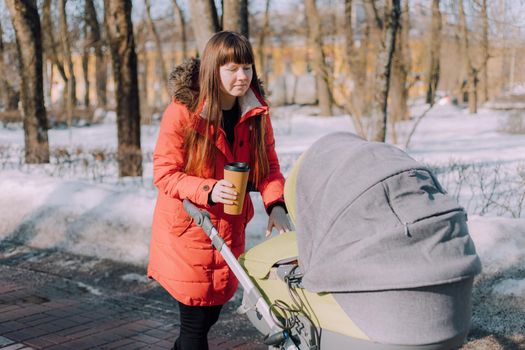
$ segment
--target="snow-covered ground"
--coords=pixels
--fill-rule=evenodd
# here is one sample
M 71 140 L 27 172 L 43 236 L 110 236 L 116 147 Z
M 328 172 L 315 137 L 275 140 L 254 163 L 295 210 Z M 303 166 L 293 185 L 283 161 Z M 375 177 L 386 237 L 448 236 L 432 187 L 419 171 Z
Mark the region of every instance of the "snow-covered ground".
M 145 266 L 147 262 L 149 234 L 156 193 L 152 183 L 152 166 L 150 157 L 146 156 L 143 179 L 116 179 L 114 166 L 94 175 L 92 167 L 74 161 L 74 152 L 90 155 L 93 150 L 102 149 L 112 151 L 116 150 L 116 128 L 113 122 L 93 126 L 73 129 L 71 134 L 66 130 L 49 130 L 50 148 L 61 147 L 70 151 L 73 161 L 62 165 L 59 172 L 56 165 L 35 166 L 21 165 L 17 158 L 23 146 L 23 131 L 18 127 L 0 128 L 0 241 L 4 239 L 16 240 L 38 248 L 57 248 L 75 253 L 98 256 Z M 486 168 L 500 163 L 508 165 L 511 172 L 525 162 L 525 135 L 510 135 L 499 131 L 508 114 L 483 109 L 476 115 L 470 115 L 452 105 L 439 105 L 434 107 L 422 121 L 412 139 L 408 151 L 416 159 L 438 167 L 445 167 L 452 162 L 467 164 L 483 164 Z M 525 219 L 497 216 L 489 210 L 480 215 L 471 211 L 469 221 L 471 233 L 483 263 L 485 275 L 497 275 L 509 270 L 521 271 L 521 275 L 502 275 L 492 286 L 492 293 L 525 299 L 525 280 L 522 275 L 525 268 Z M 274 109 L 274 125 L 277 149 L 285 175 L 298 155 L 321 136 L 336 131 L 353 131 L 353 125 L 349 116 L 338 116 L 329 118 L 312 116 L 316 108 L 289 106 Z M 267 219 L 259 194 L 252 194 L 257 214 L 247 228 L 248 246 L 252 246 L 263 240 Z M 142 149 L 149 156 L 153 150 L 159 126 L 144 126 L 142 130 Z M 411 124 L 412 120 L 399 128 L 399 143 L 403 144 Z

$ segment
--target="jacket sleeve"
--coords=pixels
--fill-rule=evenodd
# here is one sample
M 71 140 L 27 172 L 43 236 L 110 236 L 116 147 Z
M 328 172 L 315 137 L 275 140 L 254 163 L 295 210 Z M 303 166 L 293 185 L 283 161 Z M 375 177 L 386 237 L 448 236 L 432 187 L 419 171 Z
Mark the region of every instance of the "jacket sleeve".
M 184 149 L 184 139 L 186 124 L 182 119 L 189 120 L 189 112 L 182 106 L 172 103 L 164 112 L 156 145 L 153 155 L 153 167 L 154 183 L 157 188 L 167 196 L 181 200 L 187 198 L 195 204 L 204 207 L 209 207 L 208 198 L 210 192 L 217 181 L 216 179 L 207 179 L 195 176 L 190 176 L 183 171 L 185 158 Z
M 279 163 L 275 148 L 275 141 L 270 118 L 268 114 L 264 115 L 266 119 L 266 148 L 269 164 L 269 173 L 261 182 L 258 187 L 258 189 L 261 194 L 267 214 L 270 214 L 270 210 L 276 205 L 282 205 L 286 210 L 283 193 L 284 193 L 284 177 L 281 172 Z

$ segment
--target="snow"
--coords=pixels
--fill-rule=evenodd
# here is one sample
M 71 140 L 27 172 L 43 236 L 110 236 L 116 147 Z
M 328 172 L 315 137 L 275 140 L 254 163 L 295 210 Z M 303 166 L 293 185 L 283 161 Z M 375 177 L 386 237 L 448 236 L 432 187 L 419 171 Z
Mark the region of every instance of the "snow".
M 458 161 L 475 163 L 492 162 L 513 162 L 525 160 L 525 135 L 515 135 L 503 134 L 498 130 L 509 114 L 502 112 L 497 112 L 486 109 L 480 109 L 477 114 L 469 114 L 452 105 L 436 106 L 428 116 L 423 119 L 416 132 L 409 147 L 409 153 L 417 159 L 431 164 L 446 164 L 452 159 Z
M 496 293 L 501 294 L 515 296 L 525 296 L 525 280 L 507 279 L 502 281 L 494 287 L 493 291 Z
M 83 168 L 81 160 L 75 160 L 75 152 L 85 154 L 97 150 L 116 151 L 116 128 L 113 122 L 86 127 L 73 128 L 71 134 L 66 130 L 49 130 L 50 148 L 62 147 L 70 150 L 72 161 L 61 168 L 54 164 L 40 166 L 20 164 L 18 158 L 23 145 L 23 133 L 20 127 L 0 128 L 0 194 L 0 239 L 16 240 L 38 248 L 56 248 L 80 254 L 98 256 L 143 266 L 147 265 L 151 222 L 157 192 L 152 184 L 152 165 L 150 156 L 145 158 L 143 179 L 117 179 L 115 167 L 102 167 L 100 176 L 94 175 L 92 167 Z M 501 126 L 507 116 L 507 112 L 482 109 L 475 116 L 447 103 L 442 103 L 435 106 L 421 122 L 407 150 L 414 158 L 437 167 L 446 167 L 454 162 L 487 166 L 502 165 L 511 173 L 520 164 L 525 164 L 525 135 L 502 133 Z M 469 211 L 469 229 L 483 264 L 484 274 L 497 274 L 513 269 L 525 269 L 525 219 L 513 218 L 509 215 L 497 216 L 498 212 L 489 210 L 482 216 L 466 203 L 462 203 Z M 323 117 L 314 116 L 317 110 L 312 107 L 287 106 L 274 109 L 274 125 L 277 150 L 284 174 L 288 172 L 295 159 L 319 137 L 335 131 L 353 131 L 353 125 L 349 116 Z M 247 228 L 247 246 L 251 247 L 264 239 L 267 220 L 260 195 L 251 193 L 257 213 Z M 493 287 L 492 292 L 501 295 L 509 295 L 525 298 L 525 280 L 513 276 L 501 279 Z M 142 148 L 145 155 L 152 155 L 158 131 L 158 125 L 142 126 Z M 398 127 L 399 145 L 403 144 L 413 120 Z M 412 112 L 417 115 L 425 106 L 415 106 Z M 122 278 L 140 281 L 140 276 L 130 275 Z M 469 196 L 462 191 L 459 202 Z
M 5 238 L 21 240 L 37 248 L 50 248 L 57 247 L 75 253 L 98 256 L 141 265 L 146 263 L 148 253 L 149 231 L 155 197 L 154 191 L 136 187 L 132 184 L 108 185 L 75 180 L 66 180 L 29 174 L 18 171 L 2 171 L 0 175 L 0 191 L 5 194 L 0 197 L 0 207 L 5 208 L 0 215 L 0 239 Z
M 496 217 L 489 218 L 487 217 L 474 216 L 469 218 L 469 229 L 482 262 L 484 273 L 497 273 L 513 267 L 520 267 L 525 268 L 525 219 L 516 219 Z
M 75 282 L 77 286 L 81 288 L 94 295 L 99 296 L 103 295 L 103 292 L 99 289 L 81 282 Z
M 150 281 L 148 277 L 145 275 L 134 273 L 127 273 L 129 274 L 122 275 L 121 278 L 122 280 L 127 281 L 133 281 L 141 283 L 147 283 Z

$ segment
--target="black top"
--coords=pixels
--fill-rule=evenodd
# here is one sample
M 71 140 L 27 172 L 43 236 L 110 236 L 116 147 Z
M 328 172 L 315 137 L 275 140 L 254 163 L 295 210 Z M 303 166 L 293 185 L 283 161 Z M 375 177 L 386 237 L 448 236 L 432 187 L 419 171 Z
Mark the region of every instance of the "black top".
M 234 142 L 234 127 L 238 122 L 240 118 L 240 109 L 239 104 L 237 99 L 234 105 L 231 110 L 223 110 L 222 113 L 223 113 L 222 124 L 224 130 L 226 134 L 226 137 L 230 145 L 233 146 Z
M 235 125 L 239 122 L 241 115 L 240 107 L 237 99 L 234 105 L 231 110 L 222 110 L 223 115 L 222 122 L 222 126 L 226 134 L 227 140 L 233 149 L 234 139 L 234 131 Z M 281 206 L 288 213 L 285 203 L 280 201 L 277 201 L 269 206 L 267 209 L 268 216 L 271 212 L 274 206 Z M 257 189 L 249 182 L 247 191 L 257 191 Z M 211 190 L 208 197 L 208 203 L 215 204 L 211 199 Z

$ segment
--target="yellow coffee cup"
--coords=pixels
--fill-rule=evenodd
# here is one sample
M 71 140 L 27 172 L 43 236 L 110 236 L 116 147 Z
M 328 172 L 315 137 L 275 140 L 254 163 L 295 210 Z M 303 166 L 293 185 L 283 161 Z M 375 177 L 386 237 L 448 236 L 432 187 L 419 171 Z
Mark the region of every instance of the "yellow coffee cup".
M 232 205 L 224 204 L 224 213 L 231 215 L 240 215 L 243 210 L 243 206 L 247 185 L 249 174 L 250 169 L 248 164 L 244 162 L 232 162 L 234 163 L 229 163 L 224 166 L 224 179 L 232 183 L 234 187 L 233 188 L 238 192 L 237 198 Z

